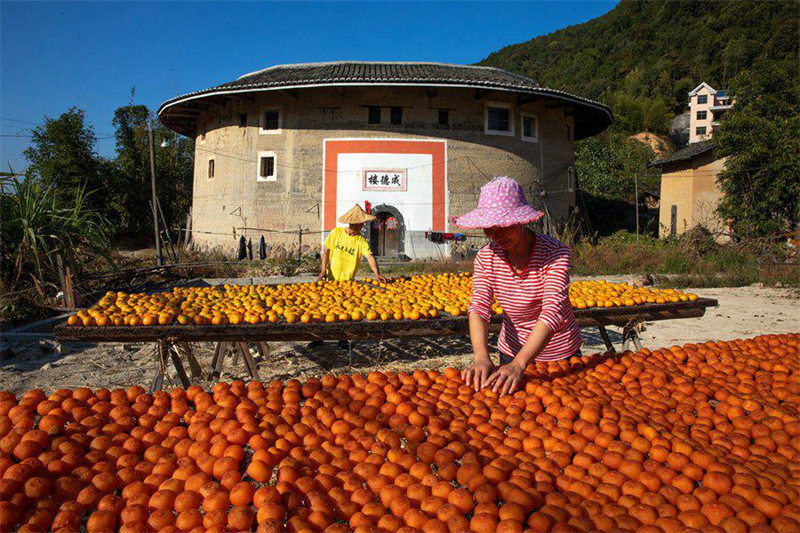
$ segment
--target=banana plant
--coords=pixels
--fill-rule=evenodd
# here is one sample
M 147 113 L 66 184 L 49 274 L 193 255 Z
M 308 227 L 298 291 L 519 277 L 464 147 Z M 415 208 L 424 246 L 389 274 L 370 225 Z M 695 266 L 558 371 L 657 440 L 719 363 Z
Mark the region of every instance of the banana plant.
M 2 277 L 14 286 L 27 281 L 38 287 L 43 283 L 57 280 L 57 258 L 59 254 L 66 260 L 73 263 L 88 255 L 95 257 L 107 257 L 109 242 L 107 236 L 107 221 L 98 213 L 86 208 L 88 194 L 82 187 L 72 200 L 67 203 L 55 188 L 29 179 L 20 179 L 18 175 L 10 172 L 0 174 L 2 189 L 0 196 L 0 249 L 2 253 L 3 266 Z

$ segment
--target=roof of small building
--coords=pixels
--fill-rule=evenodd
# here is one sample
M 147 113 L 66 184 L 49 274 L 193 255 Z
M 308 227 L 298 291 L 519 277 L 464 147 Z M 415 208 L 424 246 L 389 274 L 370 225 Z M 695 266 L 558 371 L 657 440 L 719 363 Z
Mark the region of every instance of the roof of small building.
M 712 94 L 716 92 L 716 90 L 707 83 L 705 82 L 701 82 L 700 84 L 687 94 L 691 97 L 695 95 L 704 87 Z
M 653 167 L 660 167 L 666 164 L 690 160 L 697 156 L 705 153 L 714 149 L 715 145 L 712 141 L 702 141 L 690 144 L 686 147 L 664 157 L 651 162 L 648 166 Z
M 541 86 L 533 79 L 493 67 L 421 62 L 386 62 L 343 61 L 337 62 L 292 64 L 273 66 L 246 74 L 231 82 L 178 96 L 163 103 L 158 110 L 158 117 L 164 125 L 182 134 L 194 135 L 196 127 L 196 116 L 199 112 L 198 100 L 206 100 L 218 97 L 233 97 L 237 94 L 274 90 L 294 90 L 325 86 L 350 86 L 354 85 L 448 87 L 494 90 L 547 97 L 574 105 L 575 139 L 582 139 L 601 132 L 611 123 L 612 115 L 608 107 L 598 102 L 562 91 Z

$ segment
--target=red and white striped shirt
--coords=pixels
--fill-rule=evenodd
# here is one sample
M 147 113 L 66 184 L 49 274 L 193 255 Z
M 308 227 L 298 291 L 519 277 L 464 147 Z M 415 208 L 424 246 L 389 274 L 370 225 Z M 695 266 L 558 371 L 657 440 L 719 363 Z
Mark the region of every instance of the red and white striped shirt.
M 570 252 L 568 247 L 556 239 L 536 233 L 534 249 L 524 270 L 519 274 L 515 273 L 507 260 L 506 252 L 492 242 L 479 251 L 474 261 L 473 290 L 469 312 L 477 314 L 487 322 L 490 318 L 493 298 L 503 307 L 503 321 L 498 343 L 498 350 L 513 358 L 525 344 L 532 329 L 538 321 L 544 322 L 554 333 L 551 339 L 536 359 L 538 361 L 553 361 L 568 357 L 576 353 L 581 345 L 581 336 L 568 295 L 570 260 Z

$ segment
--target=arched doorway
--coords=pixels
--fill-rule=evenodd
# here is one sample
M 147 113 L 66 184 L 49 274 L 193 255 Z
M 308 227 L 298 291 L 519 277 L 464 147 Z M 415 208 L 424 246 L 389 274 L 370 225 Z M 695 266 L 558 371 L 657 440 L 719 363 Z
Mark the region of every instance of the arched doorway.
M 392 206 L 383 204 L 372 208 L 371 214 L 376 216 L 376 220 L 372 221 L 368 226 L 368 240 L 372 251 L 375 256 L 397 256 L 404 253 L 405 223 L 402 215 L 397 209 Z

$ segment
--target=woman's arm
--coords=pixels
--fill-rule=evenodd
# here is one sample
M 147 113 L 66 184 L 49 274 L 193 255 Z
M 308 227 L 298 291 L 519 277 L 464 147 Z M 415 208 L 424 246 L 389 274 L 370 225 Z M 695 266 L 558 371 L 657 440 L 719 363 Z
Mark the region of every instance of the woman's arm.
M 539 321 L 548 325 L 551 331 L 558 331 L 563 323 L 565 314 L 565 307 L 571 305 L 569 299 L 569 271 L 571 267 L 569 248 L 563 247 L 556 252 L 545 268 L 544 277 L 544 286 L 542 298 L 542 309 L 539 316 Z
M 501 395 L 515 392 L 522 383 L 525 369 L 541 352 L 550 340 L 553 334 L 548 325 L 539 320 L 534 326 L 525 344 L 510 363 L 500 366 L 486 381 L 485 386 L 491 386 L 493 391 Z
M 475 357 L 475 363 L 467 369 L 462 370 L 461 375 L 462 378 L 468 386 L 472 386 L 476 392 L 484 386 L 494 367 L 488 352 L 488 323 L 478 314 L 470 311 L 469 316 L 470 337 Z
M 473 387 L 477 392 L 484 385 L 494 367 L 488 354 L 488 323 L 491 316 L 493 299 L 494 299 L 492 283 L 488 272 L 479 253 L 475 258 L 473 272 L 473 291 L 470 306 L 468 312 L 470 328 L 470 333 L 475 359 L 475 363 L 470 367 L 462 371 L 462 377 L 467 385 Z

